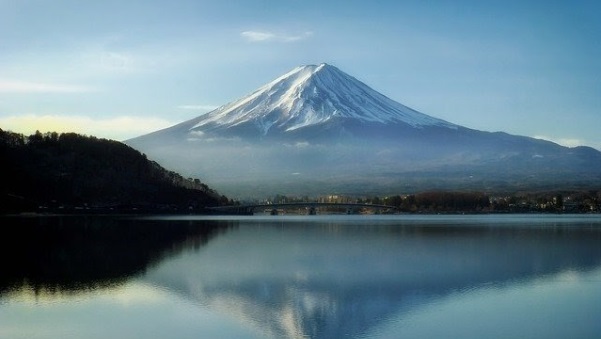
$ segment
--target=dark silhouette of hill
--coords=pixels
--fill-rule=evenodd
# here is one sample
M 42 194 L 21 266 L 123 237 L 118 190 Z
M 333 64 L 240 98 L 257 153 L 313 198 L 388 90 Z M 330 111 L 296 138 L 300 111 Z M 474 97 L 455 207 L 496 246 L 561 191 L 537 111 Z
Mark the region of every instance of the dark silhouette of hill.
M 165 169 L 155 162 L 148 160 L 145 155 L 120 142 L 72 133 L 37 133 L 30 136 L 0 130 L 0 154 L 2 173 L 0 177 L 0 212 L 16 212 L 32 210 L 40 208 L 68 210 L 165 210 L 201 210 L 206 206 L 213 206 L 228 202 L 226 197 L 220 195 L 197 179 L 185 178 L 174 172 Z

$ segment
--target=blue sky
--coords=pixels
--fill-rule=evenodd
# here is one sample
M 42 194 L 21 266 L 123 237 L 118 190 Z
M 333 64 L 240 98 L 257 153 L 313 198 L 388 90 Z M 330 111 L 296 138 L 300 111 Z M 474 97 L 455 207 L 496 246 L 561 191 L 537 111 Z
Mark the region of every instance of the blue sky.
M 424 113 L 472 128 L 545 138 L 570 146 L 585 144 L 601 149 L 601 7 L 596 1 L 303 1 L 298 0 L 262 1 L 158 1 L 0 0 L 0 128 L 26 133 L 51 130 L 68 130 L 121 140 L 133 137 L 189 119 L 242 96 L 297 66 L 326 62 L 334 65 L 391 98 Z

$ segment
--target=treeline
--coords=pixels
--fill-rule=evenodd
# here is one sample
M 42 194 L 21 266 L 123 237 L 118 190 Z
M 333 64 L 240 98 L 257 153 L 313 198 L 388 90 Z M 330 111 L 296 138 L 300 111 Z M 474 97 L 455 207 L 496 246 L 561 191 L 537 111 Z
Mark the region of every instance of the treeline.
M 399 195 L 385 197 L 383 198 L 375 197 L 364 199 L 359 199 L 358 202 L 363 203 L 382 204 L 396 207 L 399 211 L 412 213 L 421 212 L 467 212 L 490 210 L 490 197 L 484 193 L 476 192 L 456 192 L 436 191 L 434 192 L 426 192 L 403 196 Z
M 195 209 L 229 203 L 227 198 L 219 194 L 197 179 L 183 177 L 175 172 L 166 170 L 155 162 L 148 160 L 145 155 L 120 142 L 72 133 L 38 132 L 29 136 L 0 130 L 0 159 L 2 159 L 2 175 L 0 175 L 0 212 L 28 210 L 41 207 L 54 208 L 108 208 Z
M 418 193 L 411 195 L 398 195 L 381 198 L 377 197 L 358 199 L 358 202 L 389 205 L 397 208 L 400 212 L 419 213 L 442 213 L 465 212 L 506 213 L 597 213 L 601 211 L 601 191 L 591 190 L 587 191 L 563 192 L 541 192 L 517 193 L 508 195 L 492 196 L 479 192 L 448 192 L 442 191 Z

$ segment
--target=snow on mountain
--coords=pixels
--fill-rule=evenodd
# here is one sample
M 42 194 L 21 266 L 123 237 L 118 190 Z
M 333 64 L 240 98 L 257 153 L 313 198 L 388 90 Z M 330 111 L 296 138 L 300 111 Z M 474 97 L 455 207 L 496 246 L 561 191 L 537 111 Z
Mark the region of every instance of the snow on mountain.
M 198 130 L 220 128 L 229 128 L 244 125 L 254 126 L 264 135 L 273 129 L 282 132 L 288 132 L 311 126 L 322 124 L 334 119 L 351 119 L 361 122 L 388 124 L 405 124 L 413 127 L 434 126 L 457 128 L 454 124 L 423 114 L 390 99 L 374 90 L 358 80 L 335 67 L 324 63 L 319 65 L 310 65 L 298 67 L 258 89 L 252 94 L 220 107 L 204 116 L 194 119 L 194 124 L 189 130 Z
M 128 144 L 183 173 L 202 178 L 222 192 L 234 196 L 287 191 L 305 194 L 340 192 L 380 191 L 467 188 L 487 190 L 528 185 L 532 187 L 587 185 L 601 179 L 601 153 L 585 147 L 571 149 L 546 141 L 499 132 L 493 133 L 474 130 L 423 114 L 394 101 L 333 66 L 321 64 L 298 67 L 258 89 L 251 94 L 208 113 L 168 128 L 128 140 Z

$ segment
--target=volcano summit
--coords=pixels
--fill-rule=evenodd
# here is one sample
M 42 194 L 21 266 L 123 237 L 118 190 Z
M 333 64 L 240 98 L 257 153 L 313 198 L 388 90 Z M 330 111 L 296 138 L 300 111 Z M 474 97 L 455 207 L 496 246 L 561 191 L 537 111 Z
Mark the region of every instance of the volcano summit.
M 501 190 L 586 187 L 601 180 L 601 153 L 589 147 L 567 148 L 547 141 L 498 132 L 494 133 L 473 130 L 416 111 L 384 96 L 353 77 L 328 64 L 298 67 L 256 90 L 249 95 L 222 106 L 211 112 L 162 130 L 126 141 L 165 165 L 202 178 L 220 191 L 233 196 L 259 196 L 263 194 L 324 194 L 328 193 L 383 194 L 432 189 L 458 189 Z

